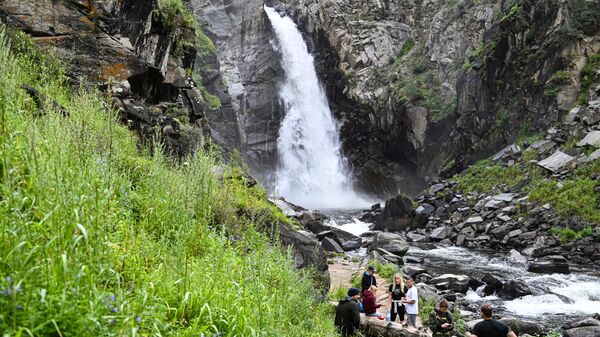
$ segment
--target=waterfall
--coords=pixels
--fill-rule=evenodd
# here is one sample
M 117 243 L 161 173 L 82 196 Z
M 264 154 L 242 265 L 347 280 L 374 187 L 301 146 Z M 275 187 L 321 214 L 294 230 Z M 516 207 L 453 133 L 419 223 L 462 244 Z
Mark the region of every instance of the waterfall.
M 316 73 L 313 57 L 309 52 L 301 34 L 292 20 L 288 17 L 281 17 L 274 9 L 264 6 L 277 38 L 277 48 L 281 55 L 281 63 L 285 73 L 284 80 L 278 92 L 286 113 L 281 125 L 277 144 L 280 163 L 276 173 L 275 192 L 293 203 L 310 208 L 355 208 L 364 206 L 365 202 L 352 190 L 348 172 L 341 151 L 337 123 L 330 112 L 328 101 Z

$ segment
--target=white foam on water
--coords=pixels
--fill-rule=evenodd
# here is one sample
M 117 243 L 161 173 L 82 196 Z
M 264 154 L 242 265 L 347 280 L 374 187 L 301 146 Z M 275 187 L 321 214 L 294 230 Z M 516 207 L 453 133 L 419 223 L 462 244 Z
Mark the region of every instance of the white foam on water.
M 537 316 L 541 314 L 591 314 L 600 312 L 600 282 L 578 281 L 570 281 L 569 279 L 576 278 L 576 276 L 572 276 L 563 278 L 566 284 L 561 286 L 548 289 L 548 293 L 537 295 L 530 295 L 503 303 L 506 309 L 516 314 L 524 316 Z M 546 279 L 559 279 L 561 275 L 552 275 Z
M 351 222 L 339 225 L 337 227 L 345 231 L 355 235 L 358 236 L 362 235 L 364 233 L 369 231 L 370 229 L 371 224 L 369 223 L 363 222 L 357 219 L 358 218 L 353 218 Z
M 264 9 L 268 16 L 277 38 L 277 44 L 285 77 L 278 93 L 286 112 L 279 131 L 278 150 L 280 164 L 276 173 L 275 192 L 290 202 L 312 209 L 350 209 L 368 206 L 370 203 L 353 191 L 351 184 L 351 176 L 341 151 L 337 121 L 333 118 L 326 95 L 317 77 L 313 56 L 309 53 L 302 35 L 293 21 L 288 17 L 281 17 L 274 9 L 265 6 Z
M 484 296 L 479 295 L 476 291 L 470 289 L 470 290 L 467 291 L 466 296 L 465 298 L 469 301 L 473 302 L 490 301 L 494 301 L 499 299 L 499 297 L 494 295 Z

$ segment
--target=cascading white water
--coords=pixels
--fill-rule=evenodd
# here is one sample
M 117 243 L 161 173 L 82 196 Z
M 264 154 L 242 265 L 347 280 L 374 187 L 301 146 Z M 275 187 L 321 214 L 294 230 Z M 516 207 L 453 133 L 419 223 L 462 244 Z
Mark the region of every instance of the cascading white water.
M 332 116 L 326 96 L 316 74 L 313 57 L 309 52 L 301 34 L 292 20 L 288 17 L 282 17 L 273 9 L 265 6 L 265 10 L 275 31 L 285 77 L 278 94 L 284 105 L 286 113 L 281 125 L 278 141 L 278 152 L 280 159 L 280 165 L 276 174 L 276 185 L 275 192 L 289 201 L 310 208 L 354 208 L 363 207 L 366 203 L 352 190 L 348 172 L 341 154 L 337 123 Z

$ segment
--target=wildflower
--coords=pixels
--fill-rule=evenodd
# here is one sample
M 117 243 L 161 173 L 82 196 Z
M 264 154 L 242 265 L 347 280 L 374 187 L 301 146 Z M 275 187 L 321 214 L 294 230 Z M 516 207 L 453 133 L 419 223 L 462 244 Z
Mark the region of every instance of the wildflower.
M 23 306 L 19 305 L 18 306 L 17 304 L 16 309 L 20 311 L 21 310 L 23 310 Z
M 8 276 L 7 275 L 6 280 L 10 283 L 12 279 L 10 278 L 12 277 Z
M 137 324 L 138 323 L 141 323 L 142 321 L 142 319 L 139 315 L 136 319 Z
M 113 295 L 115 294 L 111 295 L 110 300 L 112 302 L 116 301 L 115 300 L 115 295 Z
M 118 312 L 118 308 L 117 307 L 113 307 L 111 310 L 112 312 L 117 313 Z

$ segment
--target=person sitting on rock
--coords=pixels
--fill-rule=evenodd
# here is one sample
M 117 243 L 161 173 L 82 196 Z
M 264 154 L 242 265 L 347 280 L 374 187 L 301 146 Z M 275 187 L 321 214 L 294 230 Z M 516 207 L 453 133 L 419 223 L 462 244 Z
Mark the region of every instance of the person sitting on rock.
M 416 324 L 418 312 L 419 311 L 418 306 L 419 297 L 418 296 L 418 291 L 414 283 L 414 278 L 408 278 L 407 282 L 408 290 L 405 296 L 402 301 L 406 306 L 406 312 L 408 316 L 408 324 L 416 328 Z
M 361 285 L 361 294 L 365 295 L 364 294 L 364 292 L 368 290 L 371 286 L 373 286 L 377 287 L 377 281 L 375 275 L 377 271 L 376 271 L 375 267 L 371 266 L 369 266 L 367 271 L 363 274 Z
M 371 286 L 370 288 L 364 291 L 363 296 L 363 302 L 364 312 L 366 316 L 376 317 L 380 318 L 384 316 L 376 311 L 382 306 L 380 303 L 376 303 L 376 298 L 377 286 Z
M 360 291 L 355 288 L 350 288 L 347 293 L 347 297 L 339 301 L 336 311 L 335 320 L 335 324 L 342 337 L 352 336 L 359 327 L 360 325 L 360 315 L 358 305 L 358 301 L 360 297 Z
M 390 285 L 388 291 L 389 291 L 390 313 L 390 318 L 391 322 L 395 322 L 398 316 L 401 323 L 405 320 L 405 307 L 402 302 L 402 298 L 406 295 L 404 294 L 409 290 L 405 285 L 401 275 L 397 273 L 394 277 L 394 283 Z
M 449 305 L 447 300 L 443 299 L 438 303 L 438 309 L 434 309 L 429 316 L 429 325 L 434 337 L 447 337 L 451 335 L 454 328 L 453 324 L 453 320 L 451 315 L 449 311 Z
M 471 332 L 471 337 L 517 337 L 515 333 L 510 330 L 509 326 L 502 322 L 493 319 L 493 309 L 492 305 L 488 304 L 484 304 L 480 309 L 483 320 L 474 326 Z

